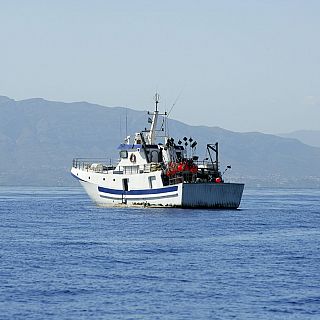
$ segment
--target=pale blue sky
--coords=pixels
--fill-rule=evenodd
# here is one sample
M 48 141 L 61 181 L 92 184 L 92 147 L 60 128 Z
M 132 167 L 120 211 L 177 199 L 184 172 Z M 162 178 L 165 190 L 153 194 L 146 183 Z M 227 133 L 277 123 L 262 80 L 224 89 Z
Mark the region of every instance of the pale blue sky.
M 76 0 L 34 1 L 0 0 L 0 95 L 6 95 L 16 99 L 35 97 L 63 101 L 87 101 L 108 106 L 128 106 L 141 111 L 152 105 L 154 92 L 158 90 L 162 99 L 161 108 L 169 109 L 181 91 L 180 97 L 172 113 L 172 117 L 194 125 L 218 126 L 235 131 L 256 131 L 279 133 L 302 129 L 320 130 L 320 1 L 275 0 L 271 1 L 235 0 L 226 1 L 202 0 L 122 1 Z

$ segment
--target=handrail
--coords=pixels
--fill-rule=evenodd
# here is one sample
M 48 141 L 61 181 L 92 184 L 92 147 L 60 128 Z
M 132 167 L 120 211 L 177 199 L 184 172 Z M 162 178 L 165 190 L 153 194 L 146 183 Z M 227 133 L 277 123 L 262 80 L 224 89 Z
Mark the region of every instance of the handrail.
M 107 173 L 112 172 L 116 174 L 135 174 L 148 173 L 161 170 L 164 168 L 158 163 L 150 163 L 138 165 L 126 166 L 118 166 L 119 159 L 115 165 L 111 159 L 109 161 L 105 158 L 74 158 L 72 166 L 75 168 L 89 172 L 89 171 L 101 173 Z M 202 161 L 195 161 L 194 163 L 200 167 L 206 170 L 215 170 L 210 162 Z M 181 178 L 179 177 L 173 178 L 180 182 Z
M 105 158 L 94 158 L 96 159 L 88 158 L 75 158 L 74 157 L 72 166 L 81 170 L 88 171 L 98 172 L 103 173 L 107 173 L 112 170 L 113 171 L 114 170 L 116 166 L 112 164 L 112 160 L 108 161 L 107 162 Z M 100 161 L 103 160 L 105 161 Z

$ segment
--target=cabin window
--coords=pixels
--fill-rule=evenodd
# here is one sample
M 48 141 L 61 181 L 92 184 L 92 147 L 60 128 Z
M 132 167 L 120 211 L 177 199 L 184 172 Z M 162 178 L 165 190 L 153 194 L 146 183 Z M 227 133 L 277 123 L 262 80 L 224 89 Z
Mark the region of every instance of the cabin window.
M 139 172 L 139 166 L 124 166 L 123 169 L 123 173 L 126 174 L 138 174 Z
M 151 150 L 151 162 L 158 162 L 158 157 L 159 159 L 158 152 L 157 150 L 153 150 L 152 152 Z
M 128 158 L 128 154 L 127 150 L 121 150 L 120 153 L 120 158 Z

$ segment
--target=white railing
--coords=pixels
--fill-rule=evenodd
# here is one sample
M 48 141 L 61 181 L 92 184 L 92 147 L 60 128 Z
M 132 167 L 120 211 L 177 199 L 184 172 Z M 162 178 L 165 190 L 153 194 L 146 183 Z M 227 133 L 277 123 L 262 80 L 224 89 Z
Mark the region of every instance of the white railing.
M 88 158 L 74 158 L 73 161 L 73 167 L 85 171 L 89 172 L 89 171 L 93 172 L 104 173 L 125 174 L 131 174 L 148 173 L 156 171 L 161 170 L 161 166 L 156 163 L 150 163 L 141 165 L 123 166 L 118 166 L 113 164 L 111 160 L 107 161 L 103 158 L 90 159 Z
M 73 159 L 73 167 L 85 171 L 89 172 L 90 171 L 92 172 L 107 173 L 111 171 L 113 172 L 116 166 L 112 164 L 112 163 L 111 159 L 109 162 L 105 160 L 105 158 L 92 159 L 80 158 L 77 158 Z

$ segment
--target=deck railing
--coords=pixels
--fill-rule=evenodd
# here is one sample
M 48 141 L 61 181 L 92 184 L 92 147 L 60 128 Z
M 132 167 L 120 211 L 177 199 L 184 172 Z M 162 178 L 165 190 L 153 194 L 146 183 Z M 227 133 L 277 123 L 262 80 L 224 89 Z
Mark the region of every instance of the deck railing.
M 114 170 L 116 166 L 114 164 L 113 165 L 111 160 L 107 161 L 106 160 L 105 158 L 97 158 L 93 159 L 85 158 L 77 158 L 73 159 L 73 167 L 84 171 L 88 171 L 103 173 L 107 173 Z
M 169 181 L 169 185 L 175 185 L 181 183 L 185 182 L 184 181 L 184 180 L 183 176 L 175 176 L 177 177 L 170 178 Z
M 93 172 L 104 173 L 125 174 L 130 174 L 149 173 L 155 171 L 161 170 L 161 166 L 154 163 L 150 163 L 141 165 L 123 166 L 118 166 L 114 164 L 111 160 L 108 161 L 104 158 L 97 158 L 93 159 L 89 158 L 74 158 L 73 161 L 73 167 L 85 171 L 89 172 L 89 171 Z
M 127 174 L 137 174 L 154 172 L 162 169 L 160 164 L 156 163 L 150 163 L 141 165 L 123 166 L 117 166 L 111 159 L 108 161 L 104 158 L 74 158 L 73 161 L 73 167 L 79 169 L 83 171 L 92 172 L 102 173 Z M 187 177 L 185 173 L 184 177 L 181 175 L 177 175 L 170 178 L 169 184 L 173 184 L 180 183 L 186 180 L 191 181 L 195 180 L 195 175 L 190 173 Z M 203 161 L 196 162 L 199 168 L 203 168 L 207 170 L 213 170 L 214 166 L 210 163 Z

